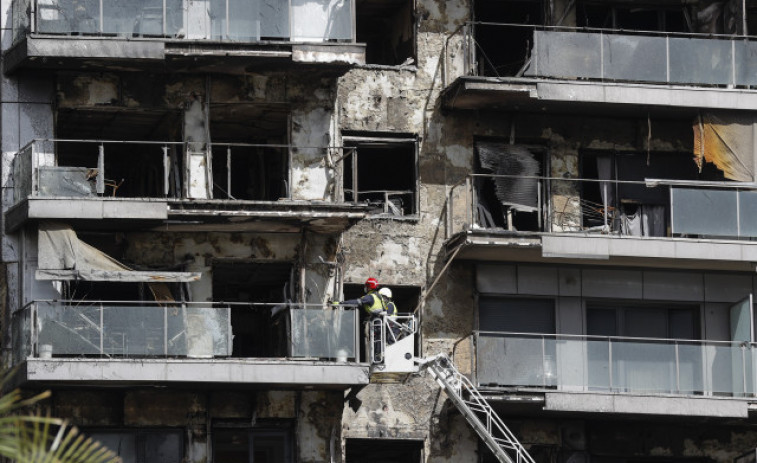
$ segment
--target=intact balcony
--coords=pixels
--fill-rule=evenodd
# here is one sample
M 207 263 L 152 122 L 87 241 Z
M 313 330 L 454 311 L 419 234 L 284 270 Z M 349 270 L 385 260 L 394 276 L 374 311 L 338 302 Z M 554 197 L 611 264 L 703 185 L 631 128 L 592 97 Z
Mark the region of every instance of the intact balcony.
M 365 47 L 356 43 L 354 0 L 337 1 L 327 0 L 197 0 L 13 0 L 13 29 L 14 45 L 5 55 L 6 72 L 11 73 L 23 68 L 99 67 L 104 69 L 115 66 L 138 70 L 161 69 L 220 72 L 257 66 L 317 65 L 324 71 L 343 72 L 351 65 L 365 63 Z
M 757 103 L 757 69 L 754 58 L 757 53 L 755 37 L 624 31 L 606 29 L 553 27 L 490 23 L 468 23 L 449 37 L 445 48 L 444 103 L 446 107 L 456 109 L 511 109 L 576 113 L 579 103 L 597 108 L 596 104 L 611 105 L 614 114 L 621 110 L 629 114 L 646 114 L 650 108 L 694 114 L 697 108 L 748 110 Z M 453 81 L 452 72 L 463 73 Z M 513 44 L 508 47 L 500 47 L 503 41 Z
M 297 174 L 291 168 L 293 151 L 301 156 L 342 158 L 343 148 L 307 147 L 222 143 L 213 144 L 145 141 L 41 140 L 34 140 L 15 155 L 13 166 L 14 205 L 6 213 L 5 232 L 13 232 L 29 221 L 60 219 L 87 226 L 126 228 L 163 226 L 175 230 L 296 231 L 306 228 L 319 232 L 334 233 L 343 230 L 366 215 L 366 205 L 329 198 L 311 199 L 290 188 Z M 320 173 L 311 173 L 310 177 L 336 175 L 336 170 L 324 167 Z
M 475 383 L 480 389 L 494 391 L 544 392 L 544 410 L 551 411 L 602 413 L 639 413 L 692 416 L 745 417 L 748 413 L 748 401 L 755 398 L 757 351 L 752 343 L 659 339 L 511 333 L 478 331 L 473 334 L 475 349 Z
M 20 368 L 15 381 L 22 383 L 102 383 L 124 385 L 148 383 L 194 383 L 263 384 L 293 387 L 317 386 L 338 388 L 368 383 L 368 365 L 359 362 L 358 312 L 351 308 L 334 308 L 317 305 L 289 304 L 192 303 L 172 302 L 167 303 L 90 301 L 35 301 L 13 314 L 14 365 Z M 266 334 L 265 339 L 257 339 L 254 351 L 239 349 L 232 340 L 238 329 L 248 331 L 254 328 Z M 232 310 L 259 314 L 258 320 L 267 326 L 234 328 Z
M 446 257 L 484 261 L 501 261 L 633 266 L 744 271 L 753 272 L 757 256 L 757 191 L 753 183 L 648 179 L 644 181 L 585 179 L 557 177 L 471 174 L 451 191 L 447 203 Z

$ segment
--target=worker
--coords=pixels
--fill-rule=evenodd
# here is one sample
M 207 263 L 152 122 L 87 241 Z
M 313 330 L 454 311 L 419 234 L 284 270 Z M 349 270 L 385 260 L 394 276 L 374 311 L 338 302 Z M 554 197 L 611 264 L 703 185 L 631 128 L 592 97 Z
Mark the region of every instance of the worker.
M 376 278 L 371 277 L 367 279 L 364 285 L 364 289 L 365 295 L 357 299 L 347 300 L 340 303 L 335 301 L 334 304 L 341 305 L 347 305 L 361 307 L 367 314 L 370 317 L 368 322 L 373 328 L 373 336 L 374 340 L 373 347 L 374 354 L 373 363 L 379 363 L 382 361 L 381 330 L 382 325 L 374 322 L 378 319 L 386 312 L 386 307 L 384 304 L 384 300 L 378 291 L 379 284 Z
M 382 299 L 383 304 L 385 308 L 385 313 L 388 320 L 387 325 L 389 329 L 389 333 L 387 333 L 387 345 L 391 345 L 398 339 L 401 332 L 401 327 L 396 323 L 397 313 L 397 309 L 392 297 L 393 297 L 391 289 L 387 287 L 382 287 L 378 292 Z

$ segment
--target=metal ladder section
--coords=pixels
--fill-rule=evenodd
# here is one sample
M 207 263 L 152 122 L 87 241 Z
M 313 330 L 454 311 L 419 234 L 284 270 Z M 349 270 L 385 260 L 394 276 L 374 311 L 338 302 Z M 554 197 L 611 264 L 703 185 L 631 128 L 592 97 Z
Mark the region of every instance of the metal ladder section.
M 427 368 L 452 401 L 477 433 L 501 463 L 534 463 L 533 459 L 468 378 L 460 373 L 446 354 L 442 353 L 429 358 L 417 360 L 420 368 Z M 468 399 L 463 399 L 464 393 Z

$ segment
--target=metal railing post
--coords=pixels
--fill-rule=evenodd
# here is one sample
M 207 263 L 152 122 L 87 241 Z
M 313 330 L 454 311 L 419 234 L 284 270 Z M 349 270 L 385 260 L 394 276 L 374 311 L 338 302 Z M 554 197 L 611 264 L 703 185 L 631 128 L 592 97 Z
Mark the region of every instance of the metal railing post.
M 163 192 L 165 197 L 168 197 L 169 191 L 170 166 L 170 161 L 168 151 L 168 146 L 164 144 L 162 148 L 163 156 L 164 176 L 163 181 L 164 185 Z
M 613 369 L 612 341 L 612 339 L 608 339 L 608 376 L 609 382 L 608 388 L 611 392 L 614 386 Z
M 676 340 L 674 344 L 675 348 L 675 360 L 676 382 L 676 391 L 674 392 L 681 393 L 680 376 L 680 361 L 679 344 Z
M 232 198 L 231 189 L 231 163 L 232 165 L 231 158 L 231 146 L 227 146 L 227 157 L 226 161 L 227 177 L 227 186 L 226 190 L 227 198 Z
M 99 146 L 98 157 L 98 162 L 96 180 L 96 193 L 100 195 L 104 194 L 105 190 L 105 180 L 104 157 L 104 144 L 100 142 Z

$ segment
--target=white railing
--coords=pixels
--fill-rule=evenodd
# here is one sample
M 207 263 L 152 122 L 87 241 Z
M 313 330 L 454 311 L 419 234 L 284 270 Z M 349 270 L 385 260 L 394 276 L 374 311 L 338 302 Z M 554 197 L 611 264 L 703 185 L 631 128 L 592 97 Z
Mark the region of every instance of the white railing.
M 189 2 L 181 0 L 137 0 L 119 1 L 97 0 L 13 0 L 14 36 L 18 40 L 28 33 L 80 36 L 154 37 L 176 39 L 248 42 L 270 41 L 315 42 L 339 41 L 355 42 L 354 0 L 291 0 L 279 2 L 240 0 L 212 0 L 208 2 Z
M 757 193 L 754 184 L 734 182 L 707 182 L 653 179 L 642 181 L 608 180 L 554 177 L 479 174 L 471 174 L 462 182 L 452 188 L 447 201 L 447 237 L 464 230 L 481 229 L 555 233 L 598 233 L 622 236 L 687 236 L 740 239 L 757 237 Z
M 586 28 L 555 27 L 483 22 L 470 22 L 452 34 L 447 42 L 462 41 L 464 75 L 503 77 L 534 77 L 552 79 L 615 81 L 689 85 L 715 85 L 748 87 L 757 85 L 757 68 L 750 57 L 757 53 L 757 41 L 755 37 L 702 34 L 692 34 Z M 523 54 L 519 60 L 503 62 L 498 50 L 490 49 L 495 42 L 477 41 L 481 35 L 492 36 L 499 34 L 510 37 L 509 41 L 523 40 Z M 453 62 L 454 56 L 445 56 L 445 64 Z M 447 54 L 456 52 L 456 48 L 449 48 Z
M 757 345 L 747 343 L 662 339 L 486 332 L 475 332 L 476 366 L 476 382 L 479 387 L 502 387 L 511 386 L 537 388 L 549 388 L 568 391 L 677 395 L 713 395 L 739 397 L 755 397 Z
M 47 358 L 60 357 L 149 358 L 186 357 L 239 357 L 233 352 L 231 310 L 247 310 L 265 315 L 257 318 L 270 321 L 265 328 L 279 347 L 271 350 L 268 357 L 323 359 L 358 359 L 358 312 L 350 307 L 338 308 L 318 304 L 212 303 L 172 302 L 168 303 L 116 301 L 34 301 L 13 315 L 14 362 L 18 363 L 29 357 Z

